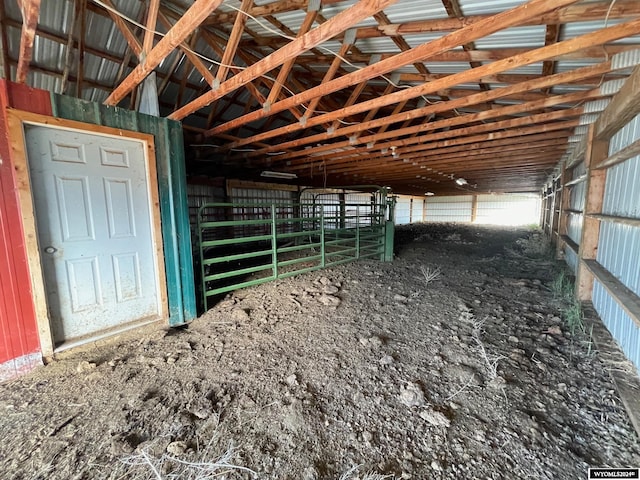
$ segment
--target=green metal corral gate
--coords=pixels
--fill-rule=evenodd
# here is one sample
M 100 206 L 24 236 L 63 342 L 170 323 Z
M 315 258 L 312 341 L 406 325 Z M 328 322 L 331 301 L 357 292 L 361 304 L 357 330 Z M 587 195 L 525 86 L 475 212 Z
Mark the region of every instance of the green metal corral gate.
M 207 310 L 211 299 L 221 294 L 245 287 L 366 258 L 391 261 L 393 253 L 393 214 L 394 198 L 386 196 L 385 190 L 378 190 L 368 203 L 348 203 L 344 201 L 323 202 L 322 194 L 313 195 L 313 201 L 296 203 L 210 203 L 202 205 L 198 211 L 197 226 L 200 272 L 200 291 L 203 309 Z

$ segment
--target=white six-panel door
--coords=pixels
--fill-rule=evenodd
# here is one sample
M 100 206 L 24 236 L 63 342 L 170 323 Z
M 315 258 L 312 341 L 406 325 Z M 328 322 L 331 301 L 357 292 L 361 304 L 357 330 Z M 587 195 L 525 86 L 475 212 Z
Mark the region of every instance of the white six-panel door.
M 25 134 L 39 241 L 53 337 L 56 344 L 99 334 L 135 321 L 160 316 L 159 284 L 154 252 L 145 149 L 142 142 L 38 126 L 27 126 Z

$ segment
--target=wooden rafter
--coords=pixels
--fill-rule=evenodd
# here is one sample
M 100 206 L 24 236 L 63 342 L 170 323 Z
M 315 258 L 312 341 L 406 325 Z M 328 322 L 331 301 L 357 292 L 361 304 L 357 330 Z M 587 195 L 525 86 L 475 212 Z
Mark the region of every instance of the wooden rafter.
M 194 34 L 192 45 L 187 45 L 184 41 L 179 44 L 178 47 L 194 66 L 198 71 L 208 85 L 212 86 L 214 82 L 214 76 L 203 62 L 194 52 L 193 48 L 195 45 L 198 37 Z M 158 18 L 163 25 L 168 29 L 172 29 L 173 25 L 161 9 L 158 13 Z
M 23 21 L 20 40 L 19 59 L 16 76 L 16 82 L 21 83 L 25 83 L 28 73 L 33 51 L 33 47 L 40 8 L 40 0 L 21 0 L 19 3 L 21 9 Z
M 86 14 L 87 0 L 80 0 L 80 29 L 78 43 L 77 81 L 76 82 L 76 96 L 81 98 L 82 96 L 84 80 L 84 70 L 85 50 L 86 44 L 85 40 L 86 34 Z
M 487 138 L 495 138 L 494 132 L 502 131 L 558 121 L 578 116 L 582 113 L 580 109 L 572 109 L 565 111 L 558 111 L 533 115 L 529 117 L 506 120 L 491 123 L 465 127 L 442 132 L 426 134 L 408 139 L 394 141 L 379 145 L 368 151 L 367 164 L 378 158 L 384 158 L 384 154 L 379 153 L 383 150 L 393 149 L 398 156 L 417 150 L 422 151 L 430 142 L 458 138 L 466 138 L 472 135 L 491 133 Z M 289 161 L 288 165 L 316 163 L 322 161 L 337 161 L 343 158 L 348 158 L 349 151 L 317 156 L 306 159 Z M 437 152 L 440 154 L 445 152 Z
M 427 59 L 436 54 L 446 51 L 473 40 L 496 32 L 502 29 L 518 25 L 535 15 L 539 15 L 554 7 L 550 6 L 548 1 L 542 0 L 533 0 L 524 6 L 520 6 L 478 22 L 472 26 L 464 28 L 399 54 L 391 58 L 384 59 L 377 63 L 308 90 L 289 100 L 285 100 L 272 105 L 270 112 L 274 113 L 311 99 L 321 95 L 327 95 L 394 70 L 403 66 Z M 214 135 L 234 128 L 239 124 L 254 121 L 267 115 L 266 111 L 257 111 L 239 118 L 206 132 L 207 135 Z M 577 0 L 558 0 L 564 5 L 572 3 Z M 401 91 L 388 96 L 395 98 Z M 321 122 L 334 121 L 335 117 Z
M 149 0 L 147 16 L 142 48 L 142 54 L 145 58 L 152 49 L 154 40 L 160 1 L 161 0 Z
M 546 26 L 545 41 L 545 45 L 550 45 L 554 44 L 558 42 L 560 38 L 561 26 L 557 24 L 551 24 Z M 554 74 L 556 62 L 552 59 L 544 60 L 541 75 L 546 76 Z M 550 93 L 551 89 L 550 88 L 545 90 L 545 93 Z
M 609 20 L 627 18 L 640 15 L 640 4 L 635 0 L 618 0 L 614 3 L 607 1 L 583 3 L 553 10 L 541 15 L 532 17 L 521 24 L 525 26 L 559 24 L 582 22 L 609 19 Z M 393 24 L 382 27 L 364 27 L 357 29 L 357 39 L 401 35 L 422 34 L 432 32 L 440 32 L 457 30 L 491 17 L 491 15 L 479 15 L 455 18 L 420 20 L 397 24 Z
M 265 103 L 264 108 L 268 109 L 271 104 L 279 98 L 279 95 L 295 63 L 295 57 L 283 63 L 277 76 L 276 81 L 269 94 Z M 315 1 L 309 5 L 309 9 L 303 21 L 296 37 L 296 38 L 300 38 L 308 32 L 312 27 L 316 19 L 320 5 L 320 1 Z
M 296 57 L 301 53 L 310 49 L 330 38 L 348 29 L 363 19 L 392 4 L 398 0 L 361 0 L 361 1 L 299 38 L 293 41 L 220 85 L 219 89 L 210 92 L 200 97 L 184 107 L 172 113 L 169 118 L 179 120 L 219 98 L 239 88 L 259 76 L 281 65 L 288 60 Z
M 610 139 L 616 132 L 637 115 L 640 111 L 640 79 L 640 66 L 636 66 L 632 73 L 626 81 L 622 88 L 616 95 L 614 99 L 607 107 L 594 126 L 595 130 L 595 137 L 599 140 L 605 141 Z
M 602 97 L 599 88 L 591 91 L 549 97 L 525 103 L 485 110 L 477 113 L 471 113 L 441 120 L 422 123 L 416 126 L 397 129 L 387 133 L 382 132 L 358 137 L 355 141 L 351 139 L 313 147 L 302 150 L 298 148 L 306 144 L 307 139 L 282 143 L 276 146 L 281 149 L 296 149 L 289 153 L 272 158 L 276 160 L 288 160 L 302 156 L 314 155 L 340 148 L 354 148 L 358 145 L 376 144 L 376 148 L 381 148 L 388 145 L 376 143 L 388 140 L 439 129 L 450 129 L 454 127 L 492 120 L 502 117 L 508 117 L 560 105 L 575 104 Z M 258 157 L 272 151 L 273 146 L 246 154 L 246 158 Z M 309 143 L 326 141 L 324 139 L 316 138 Z M 484 94 L 477 94 L 479 98 Z
M 457 84 L 470 82 L 489 74 L 493 74 L 548 59 L 564 52 L 575 51 L 585 47 L 604 43 L 636 34 L 640 31 L 640 18 L 578 37 L 534 50 L 527 53 L 491 63 L 478 68 L 450 75 L 445 78 L 390 94 L 385 97 L 361 103 L 334 113 L 318 116 L 307 122 L 307 126 L 315 125 L 331 121 L 342 115 L 351 115 L 414 98 L 436 92 L 441 89 Z M 301 125 L 290 125 L 286 127 L 287 133 L 300 129 Z M 258 136 L 254 138 L 244 140 L 247 142 L 264 140 Z M 211 134 L 219 132 L 222 128 L 210 130 Z M 261 135 L 272 135 L 275 131 Z M 283 133 L 278 131 L 277 136 Z
M 108 105 L 115 105 L 143 81 L 149 73 L 190 34 L 199 26 L 206 17 L 222 3 L 222 0 L 195 0 L 191 6 L 166 34 L 146 56 L 144 65 L 138 65 L 113 91 L 105 101 L 104 103 Z
M 102 0 L 105 5 L 110 8 L 106 11 L 124 37 L 128 44 L 130 49 L 133 51 L 137 58 L 139 58 L 142 52 L 142 45 L 136 35 L 122 17 L 116 13 L 117 10 L 114 4 L 109 0 Z
M 464 17 L 462 10 L 459 4 L 458 0 L 441 0 L 449 16 L 460 19 Z M 462 45 L 464 52 L 475 51 L 476 49 L 474 42 L 469 42 Z M 482 65 L 479 61 L 470 61 L 470 65 L 473 69 Z M 482 90 L 486 90 L 489 88 L 485 82 L 484 84 L 481 78 L 479 85 Z
M 235 57 L 238 45 L 245 27 L 247 16 L 242 14 L 237 14 L 232 31 L 227 42 L 224 52 L 221 59 L 221 64 L 218 69 L 214 83 L 216 89 L 221 82 L 225 81 L 234 57 Z M 253 4 L 253 0 L 243 0 L 240 9 L 244 13 L 249 10 Z

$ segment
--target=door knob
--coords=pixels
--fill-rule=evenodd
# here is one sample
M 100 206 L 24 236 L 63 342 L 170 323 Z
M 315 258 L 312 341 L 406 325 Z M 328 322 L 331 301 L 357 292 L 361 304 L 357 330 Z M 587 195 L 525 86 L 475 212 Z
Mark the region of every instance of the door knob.
M 56 252 L 58 250 L 55 247 L 51 246 L 47 246 L 46 248 L 45 246 L 44 252 L 48 254 L 52 254 Z

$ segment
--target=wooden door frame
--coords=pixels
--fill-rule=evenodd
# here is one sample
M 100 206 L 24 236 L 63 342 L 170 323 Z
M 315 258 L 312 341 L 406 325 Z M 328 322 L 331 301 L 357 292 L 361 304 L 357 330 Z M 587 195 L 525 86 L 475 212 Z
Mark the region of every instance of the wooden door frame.
M 36 126 L 133 141 L 142 142 L 145 161 L 145 171 L 148 183 L 149 205 L 151 221 L 152 249 L 154 253 L 154 266 L 157 278 L 159 320 L 168 319 L 168 301 L 159 205 L 159 200 L 154 135 L 51 117 L 13 109 L 7 109 L 7 125 L 11 157 L 16 176 L 18 202 L 20 207 L 25 244 L 31 276 L 31 286 L 42 353 L 44 357 L 53 355 L 56 351 L 48 308 L 48 301 L 45 287 L 32 192 L 25 138 L 25 126 Z

